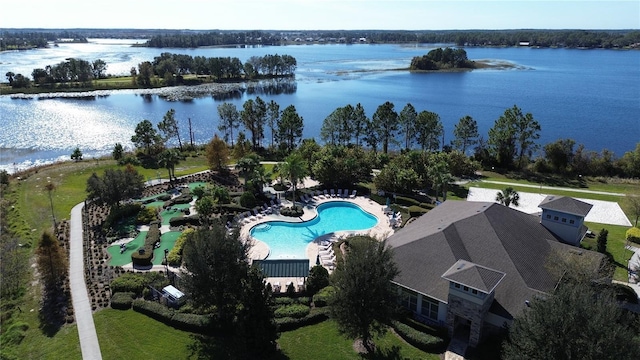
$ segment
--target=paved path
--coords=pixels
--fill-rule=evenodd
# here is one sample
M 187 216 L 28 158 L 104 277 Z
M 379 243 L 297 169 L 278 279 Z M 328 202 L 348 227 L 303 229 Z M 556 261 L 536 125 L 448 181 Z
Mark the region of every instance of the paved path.
M 497 181 L 485 180 L 481 180 L 481 182 L 496 184 L 512 186 L 528 187 L 529 188 L 545 189 L 576 192 L 596 194 L 616 196 L 626 196 L 626 194 L 620 193 L 609 192 L 590 190 L 584 189 L 580 189 L 561 187 L 556 187 L 539 185 L 527 184 L 516 183 Z
M 71 212 L 70 227 L 70 251 L 69 268 L 70 285 L 72 300 L 78 331 L 82 355 L 83 359 L 90 360 L 102 360 L 101 353 L 93 319 L 91 306 L 85 281 L 83 239 L 82 211 L 85 203 L 80 203 L 73 208 Z

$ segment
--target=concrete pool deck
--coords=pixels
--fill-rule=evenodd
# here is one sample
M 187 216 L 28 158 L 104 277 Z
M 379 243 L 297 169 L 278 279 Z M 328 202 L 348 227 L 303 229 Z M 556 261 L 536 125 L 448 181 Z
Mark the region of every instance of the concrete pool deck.
M 375 216 L 378 220 L 375 226 L 366 230 L 358 231 L 339 231 L 324 235 L 307 244 L 306 253 L 311 266 L 315 265 L 319 249 L 318 245 L 324 240 L 336 239 L 343 236 L 358 234 L 365 234 L 382 240 L 388 238 L 394 231 L 387 216 L 384 211 L 383 206 L 364 196 L 356 196 L 355 198 L 325 197 L 326 198 L 315 197 L 313 202 L 307 205 L 303 205 L 303 215 L 298 218 L 288 217 L 278 214 L 266 214 L 261 217 L 243 224 L 240 230 L 240 237 L 243 239 L 249 239 L 254 243 L 249 252 L 250 259 L 262 260 L 268 257 L 270 251 L 267 244 L 250 236 L 250 230 L 255 226 L 270 221 L 281 221 L 297 223 L 311 220 L 317 216 L 317 206 L 327 202 L 347 202 L 358 205 L 365 211 Z M 291 200 L 283 200 L 282 206 L 292 206 Z

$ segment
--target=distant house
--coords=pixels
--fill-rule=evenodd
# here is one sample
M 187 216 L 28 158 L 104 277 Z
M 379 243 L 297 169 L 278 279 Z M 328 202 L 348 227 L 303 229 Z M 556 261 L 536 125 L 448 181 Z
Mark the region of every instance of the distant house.
M 538 205 L 542 209 L 541 220 L 542 225 L 560 237 L 563 242 L 574 245 L 578 245 L 583 239 L 586 234 L 588 229 L 584 224 L 584 219 L 593 206 L 593 205 L 569 197 L 561 196 L 548 196 Z
M 520 46 L 524 46 L 526 47 L 530 46 L 530 42 L 526 41 L 521 41 L 517 44 Z
M 446 201 L 397 232 L 386 240 L 393 251 L 400 273 L 393 282 L 397 285 L 404 306 L 411 310 L 418 320 L 446 327 L 451 335 L 466 336 L 470 346 L 477 346 L 487 334 L 499 331 L 512 322 L 533 299 L 546 296 L 558 284 L 559 278 L 548 270 L 553 253 L 581 256 L 593 262 L 594 270 L 602 260 L 601 254 L 576 248 L 570 244 L 576 244 L 576 233 L 555 226 L 554 214 L 575 220 L 571 226 L 582 226 L 580 219 L 587 207 L 568 199 L 545 199 L 542 205 L 544 218 L 548 212 L 552 217 L 551 222 L 540 220 L 539 216 L 527 214 L 495 203 L 484 202 Z

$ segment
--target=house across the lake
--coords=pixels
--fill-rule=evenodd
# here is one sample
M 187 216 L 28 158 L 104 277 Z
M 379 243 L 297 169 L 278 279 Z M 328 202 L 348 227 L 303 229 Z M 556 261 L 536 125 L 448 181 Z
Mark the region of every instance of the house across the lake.
M 547 198 L 541 203 L 542 215 L 532 215 L 495 203 L 484 202 L 446 201 L 391 236 L 386 242 L 393 250 L 400 274 L 394 281 L 402 295 L 403 304 L 412 311 L 417 319 L 446 327 L 452 336 L 462 334 L 468 339 L 468 345 L 475 347 L 487 335 L 505 328 L 534 298 L 547 296 L 558 284 L 559 276 L 552 269 L 554 256 L 582 256 L 597 268 L 602 260 L 601 254 L 575 247 L 586 233 L 583 220 L 591 205 L 570 198 L 556 196 Z

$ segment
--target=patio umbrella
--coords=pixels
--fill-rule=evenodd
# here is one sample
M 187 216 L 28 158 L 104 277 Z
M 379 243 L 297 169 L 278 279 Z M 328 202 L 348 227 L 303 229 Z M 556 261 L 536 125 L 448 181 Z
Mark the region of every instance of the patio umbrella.
M 318 253 L 316 261 L 316 265 L 320 265 L 320 254 Z

